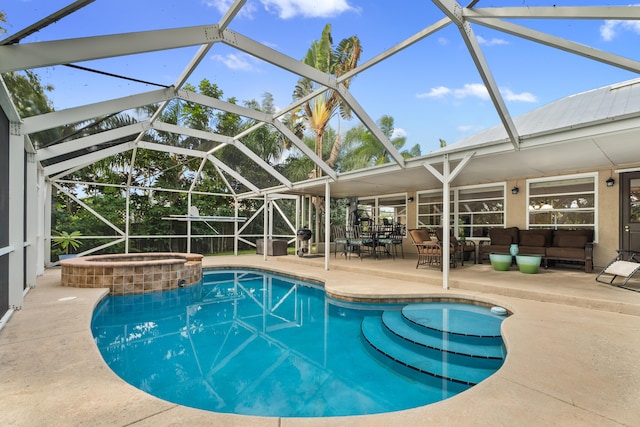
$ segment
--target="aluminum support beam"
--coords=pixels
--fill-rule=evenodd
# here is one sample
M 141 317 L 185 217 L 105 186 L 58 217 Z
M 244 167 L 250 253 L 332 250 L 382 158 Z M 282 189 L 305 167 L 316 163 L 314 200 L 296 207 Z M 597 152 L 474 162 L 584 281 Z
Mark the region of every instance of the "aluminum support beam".
M 179 28 L 127 33 L 23 44 L 16 45 L 0 46 L 0 73 L 94 60 L 150 52 L 167 50 L 213 43 L 221 40 L 217 24 Z
M 24 255 L 24 230 L 25 220 L 24 201 L 28 190 L 24 186 L 24 179 L 25 163 L 24 138 L 20 130 L 20 123 L 10 122 L 9 141 L 9 200 L 8 211 L 9 217 L 8 246 L 14 249 L 8 255 L 8 276 L 9 280 L 8 293 L 8 300 L 9 308 L 18 310 L 22 308 L 24 301 L 23 287 L 25 282 L 24 271 L 25 262 Z M 35 268 L 34 264 L 28 268 Z
M 339 88 L 339 93 L 345 101 L 362 122 L 384 147 L 387 152 L 392 156 L 396 163 L 402 167 L 405 165 L 405 160 L 401 154 L 389 140 L 386 135 L 384 135 L 377 125 L 344 86 L 340 83 Z
M 519 135 L 492 74 L 491 71 L 469 22 L 466 21 L 462 13 L 463 8 L 454 0 L 433 0 L 436 5 L 456 24 L 484 84 L 500 119 L 515 149 L 519 150 L 520 140 Z
M 640 62 L 620 56 L 612 54 L 561 38 L 507 22 L 493 19 L 478 19 L 473 21 L 479 25 L 542 44 L 554 48 L 613 66 L 622 69 L 636 73 L 640 73 Z
M 178 90 L 176 93 L 176 97 L 188 102 L 192 102 L 219 110 L 249 118 L 262 122 L 266 122 L 268 123 L 272 121 L 272 115 L 256 110 L 244 107 L 201 94 L 185 90 Z
M 104 116 L 172 99 L 176 97 L 176 91 L 172 88 L 164 89 L 147 92 L 125 97 L 118 98 L 107 101 L 80 106 L 44 114 L 34 116 L 24 119 L 24 133 L 29 134 L 59 127 L 69 124 L 81 122 L 92 119 L 96 117 Z
M 206 159 L 207 155 L 205 152 L 194 150 L 188 148 L 178 147 L 151 142 L 145 141 L 141 141 L 137 144 L 137 148 L 142 148 L 162 152 L 173 154 L 177 154 L 185 156 Z
M 41 161 L 71 153 L 94 146 L 130 136 L 148 130 L 150 127 L 147 121 L 97 133 L 83 138 L 79 138 L 71 141 L 57 144 L 38 150 L 37 155 L 37 159 Z
M 38 266 L 37 255 L 38 247 L 39 215 L 42 211 L 38 209 L 38 169 L 33 153 L 23 153 L 26 155 L 25 172 L 25 198 L 26 210 L 24 213 L 24 220 L 26 223 L 25 232 L 26 230 L 25 243 L 25 275 L 25 284 L 28 288 L 35 287 Z
M 46 244 L 45 234 L 47 219 L 47 213 L 51 211 L 47 207 L 47 198 L 49 194 L 49 187 L 46 181 L 42 168 L 37 165 L 37 181 L 36 186 L 37 190 L 36 203 L 35 208 L 37 212 L 36 223 L 36 276 L 44 275 L 45 267 L 50 258 L 45 257 L 47 242 Z
M 258 194 L 260 193 L 260 189 L 221 161 L 212 155 L 208 155 L 207 157 L 214 165 L 233 177 L 251 190 Z
M 443 184 L 443 210 L 441 222 L 443 230 L 442 259 L 442 266 L 443 278 L 442 286 L 445 290 L 449 289 L 450 251 L 449 249 L 450 245 L 450 184 L 455 178 L 464 168 L 475 154 L 471 153 L 466 155 L 460 163 L 454 169 L 452 173 L 450 170 L 450 164 L 449 155 L 445 154 L 442 161 L 443 167 L 443 172 L 441 173 L 434 167 L 430 164 L 425 162 L 423 166 Z
M 362 64 L 337 78 L 338 83 L 351 78 L 365 70 L 400 52 L 452 23 L 449 18 L 444 18 L 439 21 L 429 26 L 412 36 L 399 43 Z
M 45 175 L 50 177 L 65 172 L 71 173 L 71 172 L 82 168 L 94 163 L 99 160 L 133 149 L 135 146 L 133 142 L 130 142 L 91 153 L 47 166 L 43 168 Z M 56 179 L 63 177 L 61 176 L 55 176 Z
M 307 78 L 323 86 L 328 87 L 333 89 L 337 89 L 336 79 L 330 75 L 312 67 L 297 59 L 292 58 L 284 54 L 233 31 L 227 29 L 222 32 L 223 37 L 221 41 L 226 44 L 242 51 L 250 55 L 263 60 L 278 67 L 291 72 L 299 76 Z
M 44 197 L 43 205 L 44 203 L 43 215 L 44 219 L 43 230 L 43 246 L 45 268 L 51 265 L 51 243 L 52 211 L 52 184 L 50 180 L 46 179 L 46 175 L 43 173 L 44 180 L 45 184 L 43 197 Z
M 26 28 L 8 37 L 0 42 L 0 45 L 5 45 L 19 43 L 24 38 L 56 22 L 95 1 L 96 0 L 76 0 L 75 2 L 42 19 Z
M 299 149 L 317 165 L 329 176 L 334 180 L 338 179 L 337 178 L 337 173 L 330 167 L 321 159 L 302 141 L 288 128 L 284 124 L 278 120 L 273 120 L 272 124 L 286 137 L 291 140 L 294 145 Z
M 0 109 L 2 109 L 7 116 L 9 121 L 18 123 L 22 121 L 22 120 L 11 98 L 7 87 L 1 75 L 0 76 Z M 23 134 L 28 134 L 23 128 Z
M 330 194 L 331 196 L 330 188 L 330 184 L 328 180 L 325 183 L 325 227 L 324 231 L 325 239 L 324 251 L 325 265 L 325 270 L 330 270 L 330 253 L 331 255 L 330 246 L 331 235 L 330 232 Z
M 233 144 L 233 138 L 231 137 L 197 129 L 193 129 L 186 127 L 158 121 L 156 121 L 151 124 L 151 128 L 160 131 L 172 133 L 180 135 L 184 135 L 215 142 L 223 144 Z M 212 151 L 206 152 L 202 151 L 203 154 L 211 154 Z M 192 151 L 199 151 L 197 150 L 189 150 Z
M 115 231 L 118 234 L 122 237 L 126 237 L 126 232 L 121 230 L 114 224 L 107 219 L 96 211 L 90 206 L 80 199 L 66 188 L 54 183 L 54 186 L 61 192 L 65 194 L 79 205 L 85 209 L 98 219 Z
M 515 18 L 534 19 L 538 18 L 545 19 L 560 19 L 564 20 L 568 19 L 581 20 L 587 19 L 602 20 L 625 20 L 640 19 L 640 7 L 636 6 L 588 6 L 566 7 L 559 6 L 547 7 L 507 7 L 485 8 L 467 8 L 463 9 L 462 14 L 465 18 Z
M 239 141 L 226 136 L 200 130 L 192 129 L 161 122 L 157 122 L 152 125 L 153 129 L 184 135 L 206 140 L 233 145 L 255 163 L 287 187 L 289 188 L 293 185 L 290 181 L 278 172 L 270 165 Z M 190 153 L 184 155 L 193 156 L 193 152 L 198 150 L 188 150 Z M 215 150 L 211 150 L 203 155 L 212 153 Z

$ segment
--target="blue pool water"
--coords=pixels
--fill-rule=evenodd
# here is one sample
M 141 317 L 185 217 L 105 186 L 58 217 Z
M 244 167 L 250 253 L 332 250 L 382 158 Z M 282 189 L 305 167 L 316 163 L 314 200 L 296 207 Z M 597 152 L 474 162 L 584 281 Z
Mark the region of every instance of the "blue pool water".
M 311 283 L 253 270 L 215 270 L 205 272 L 203 281 L 198 285 L 173 291 L 133 296 L 109 296 L 95 310 L 91 326 L 95 341 L 104 359 L 114 372 L 130 384 L 160 398 L 183 405 L 218 412 L 281 417 L 312 417 L 369 414 L 401 410 L 437 402 L 463 391 L 492 374 L 501 366 L 506 352 L 499 334 L 501 317 L 491 314 L 489 308 L 449 303 L 364 305 L 334 300 L 325 296 L 323 289 Z M 464 333 L 468 328 L 482 333 Z

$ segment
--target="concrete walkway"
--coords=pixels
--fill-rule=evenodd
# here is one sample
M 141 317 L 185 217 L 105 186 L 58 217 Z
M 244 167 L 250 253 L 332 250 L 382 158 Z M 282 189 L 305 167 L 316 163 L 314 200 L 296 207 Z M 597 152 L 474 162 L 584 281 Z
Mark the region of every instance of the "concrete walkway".
M 59 269 L 48 270 L 26 297 L 25 308 L 15 313 L 0 334 L 0 424 L 21 426 L 157 426 L 180 425 L 241 426 L 418 426 L 426 425 L 487 426 L 640 426 L 640 293 L 597 284 L 594 275 L 574 270 L 542 270 L 536 275 L 524 275 L 517 271 L 495 272 L 487 265 L 467 265 L 451 270 L 451 290 L 442 289 L 441 273 L 434 267 L 415 268 L 415 259 L 380 260 L 331 258 L 331 270 L 324 271 L 324 259 L 320 257 L 271 257 L 266 261 L 260 256 L 205 257 L 205 266 L 250 266 L 291 273 L 323 281 L 329 293 L 347 299 L 403 299 L 445 295 L 478 299 L 509 308 L 515 314 L 503 322 L 503 334 L 508 350 L 506 362 L 496 374 L 464 393 L 439 403 L 404 411 L 373 416 L 318 418 L 264 418 L 218 414 L 184 407 L 155 398 L 125 383 L 107 367 L 94 344 L 90 329 L 92 310 L 104 294 L 102 289 L 61 288 Z

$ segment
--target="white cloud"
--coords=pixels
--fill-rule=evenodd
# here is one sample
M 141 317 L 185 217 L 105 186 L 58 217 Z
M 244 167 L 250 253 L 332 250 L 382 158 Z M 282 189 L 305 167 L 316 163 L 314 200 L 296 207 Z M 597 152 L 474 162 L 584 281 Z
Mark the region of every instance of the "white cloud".
M 218 11 L 222 15 L 226 14 L 226 13 L 234 2 L 234 0 L 206 0 L 205 4 L 210 7 L 212 7 Z M 241 9 L 237 16 L 252 19 L 254 14 L 256 10 L 256 5 L 251 2 L 247 2 Z
M 323 17 L 321 18 L 334 17 L 344 12 L 356 9 L 349 5 L 347 0 L 260 0 L 267 11 L 274 11 L 281 19 L 288 19 L 297 16 L 301 16 L 310 18 Z
M 405 129 L 401 128 L 394 128 L 393 133 L 392 131 L 391 139 L 399 138 L 403 138 L 407 136 L 407 133 Z
M 258 69 L 254 66 L 255 62 L 251 57 L 245 54 L 240 54 L 232 53 L 225 56 L 221 55 L 212 55 L 211 58 L 213 60 L 219 62 L 223 64 L 231 70 L 250 71 Z
M 610 20 L 606 20 L 600 28 L 600 35 L 604 41 L 611 41 L 617 36 L 620 31 L 631 31 L 637 34 L 640 34 L 640 21 L 628 21 Z
M 509 89 L 500 89 L 500 90 L 506 101 L 516 101 L 532 103 L 537 102 L 537 97 L 529 92 L 515 93 Z
M 484 38 L 481 36 L 477 36 L 478 43 L 482 45 L 488 46 L 505 45 L 509 44 L 506 40 L 498 38 L 493 38 L 488 40 Z
M 444 98 L 448 96 L 452 96 L 457 99 L 460 99 L 472 97 L 484 100 L 489 100 L 490 98 L 488 91 L 484 85 L 479 83 L 469 83 L 460 88 L 454 89 L 442 86 L 431 88 L 429 92 L 416 94 L 417 98 Z M 529 92 L 516 93 L 509 89 L 499 89 L 506 101 L 525 102 L 537 102 L 537 97 Z
M 440 87 L 431 88 L 430 92 L 424 93 L 420 93 L 415 96 L 418 98 L 440 98 L 444 97 L 450 93 L 451 93 L 451 89 L 447 88 L 448 87 L 438 86 Z
M 460 99 L 470 97 L 468 96 L 475 97 L 485 100 L 490 99 L 488 92 L 486 88 L 483 84 L 475 83 L 466 84 L 461 88 L 453 90 L 453 93 L 455 97 Z

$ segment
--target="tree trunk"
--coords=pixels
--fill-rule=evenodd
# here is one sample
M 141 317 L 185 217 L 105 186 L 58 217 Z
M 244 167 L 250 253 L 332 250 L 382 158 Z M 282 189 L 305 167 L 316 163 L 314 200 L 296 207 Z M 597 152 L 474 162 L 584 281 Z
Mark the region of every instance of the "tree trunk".
M 335 140 L 329 157 L 326 162 L 328 166 L 332 167 L 332 169 L 337 161 L 342 142 L 340 134 L 338 133 Z

